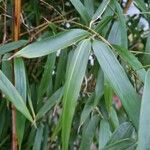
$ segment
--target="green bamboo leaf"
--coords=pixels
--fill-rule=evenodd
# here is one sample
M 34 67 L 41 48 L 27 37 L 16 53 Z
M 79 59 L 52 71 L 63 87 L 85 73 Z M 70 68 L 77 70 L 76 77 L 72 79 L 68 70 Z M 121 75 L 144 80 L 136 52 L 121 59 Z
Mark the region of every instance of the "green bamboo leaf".
M 9 61 L 8 62 L 8 58 L 12 55 L 8 53 L 6 54 L 2 57 L 2 71 L 9 80 L 10 81 L 12 82 L 13 80 L 13 65 L 11 60 Z
M 130 82 L 125 72 L 112 51 L 105 43 L 96 40 L 93 42 L 93 46 L 94 52 L 103 71 L 105 75 L 106 80 L 108 81 L 110 85 L 114 90 L 115 92 L 119 97 L 126 111 L 136 128 L 138 128 L 139 117 L 140 109 L 140 99 L 138 95 L 133 87 Z
M 122 36 L 121 33 L 121 29 L 120 22 L 119 21 L 115 21 L 113 24 L 111 29 L 109 33 L 108 40 L 111 44 L 123 45 L 122 44 L 122 39 L 121 41 Z
M 129 122 L 125 122 L 121 124 L 114 132 L 108 142 L 107 145 L 109 145 L 109 144 L 117 142 L 119 140 L 129 138 L 131 137 L 134 130 L 134 129 L 133 125 Z
M 118 16 L 118 21 L 119 25 L 118 29 L 119 28 L 121 35 L 120 33 L 121 41 L 121 46 L 127 49 L 128 45 L 127 34 L 126 21 L 125 17 L 123 13 L 123 11 L 119 3 L 117 2 L 119 1 L 113 0 L 114 4 L 115 5 Z M 118 30 L 117 27 L 116 30 Z
M 100 118 L 96 115 L 94 116 L 92 116 L 92 117 L 88 123 L 86 128 L 83 130 L 82 135 L 81 142 L 79 150 L 90 150 L 90 145 L 92 144 L 93 138 L 94 137 L 96 128 Z
M 145 51 L 147 53 L 149 53 L 149 54 L 145 54 L 143 60 L 144 60 L 144 64 L 147 65 L 149 65 L 150 63 L 150 37 L 150 33 L 149 33 L 146 44 Z
M 99 22 L 96 26 L 95 31 L 99 33 L 102 32 L 105 27 L 109 24 L 113 17 L 111 16 L 106 16 L 105 18 L 100 21 Z
M 123 60 L 124 61 L 130 65 L 136 72 L 137 74 L 143 82 L 144 82 L 146 74 L 146 72 L 144 68 L 143 67 L 143 66 L 139 60 L 129 51 L 128 50 L 121 47 L 117 45 L 114 45 L 114 47 Z
M 31 150 L 41 150 L 41 145 L 43 138 L 43 132 L 44 126 L 42 123 L 37 129 L 37 130 L 34 142 L 33 147 L 33 149 Z
M 52 37 L 45 40 L 39 41 L 31 44 L 25 47 L 21 50 L 14 54 L 14 57 L 20 57 L 31 58 L 40 57 L 46 55 L 47 55 L 56 51 L 60 49 L 66 48 L 67 47 L 75 43 L 76 42 L 81 41 L 79 40 L 83 39 L 89 35 L 90 34 L 86 31 L 81 29 L 74 29 L 64 32 Z
M 112 111 L 111 110 L 112 103 L 113 97 L 113 91 L 111 87 L 107 81 L 105 83 L 104 94 L 106 107 L 108 112 Z
M 46 63 L 44 67 L 44 72 L 41 79 L 38 90 L 38 101 L 40 101 L 42 96 L 46 93 L 47 90 L 50 83 L 52 77 L 52 73 L 54 68 L 56 57 L 56 53 L 51 53 L 53 54 L 48 55 Z
M 80 125 L 82 125 L 86 120 L 89 116 L 93 108 L 93 103 L 95 95 L 93 92 L 89 98 L 88 98 L 83 110 L 81 114 L 80 121 Z
M 0 73 L 0 88 L 3 93 L 9 101 L 13 103 L 13 104 L 16 108 L 19 111 L 29 120 L 33 123 L 33 121 L 32 117 L 29 112 L 29 110 L 28 110 L 24 101 L 16 89 L 12 84 L 6 77 L 2 72 L 1 70 Z
M 38 112 L 36 116 L 36 120 L 38 120 L 43 117 L 44 117 L 45 114 L 55 105 L 61 100 L 63 92 L 63 88 L 58 89 L 49 99 L 46 99 L 48 100 L 44 103 L 46 104 L 43 104 L 43 105 Z
M 84 4 L 87 11 L 90 17 L 92 17 L 94 13 L 94 0 L 84 0 Z
M 149 116 L 150 112 L 149 106 L 150 102 L 149 99 L 150 101 L 150 68 L 147 72 L 145 80 L 144 90 L 142 98 L 141 109 L 140 116 L 139 131 L 139 137 L 138 148 L 139 150 L 143 149 L 141 150 L 146 150 L 150 149 L 150 135 L 149 131 L 150 127 L 150 120 Z
M 103 1 L 100 5 L 92 18 L 92 21 L 94 21 L 100 18 L 101 18 L 102 15 L 106 9 L 110 2 L 110 0 L 103 0 Z
M 142 12 L 147 12 L 148 10 L 146 7 L 145 2 L 142 0 L 134 0 L 136 5 L 140 8 Z
M 64 83 L 66 71 L 67 57 L 67 52 L 68 51 L 64 50 L 60 52 L 62 53 L 60 54 L 58 63 L 56 72 L 56 76 L 55 81 L 54 90 L 56 90 Z
M 99 146 L 99 150 L 103 149 L 110 138 L 111 134 L 110 125 L 109 127 L 109 122 L 107 120 L 103 119 L 102 119 L 100 123 L 99 139 L 99 144 L 98 142 Z
M 111 107 L 110 109 L 109 116 L 110 114 L 110 119 L 112 126 L 113 129 L 116 129 L 119 125 L 119 121 L 116 110 L 115 111 L 114 107 Z
M 87 11 L 85 6 L 84 6 L 80 0 L 70 0 L 73 5 L 80 15 L 83 20 L 84 20 L 86 24 L 88 24 L 90 20 L 90 17 Z
M 103 69 L 99 69 L 98 75 L 96 83 L 95 93 L 94 106 L 96 106 L 99 102 L 99 101 L 103 95 L 104 93 L 104 74 L 102 70 Z
M 27 98 L 26 96 L 27 92 L 26 94 L 27 90 L 26 81 L 26 76 L 24 63 L 22 58 L 18 58 L 14 59 L 14 66 L 15 82 L 15 86 L 19 93 L 22 97 L 26 104 L 26 98 Z M 25 127 L 25 123 L 26 119 L 21 113 L 17 111 L 16 116 L 16 126 L 17 134 L 19 145 L 19 149 L 21 149 L 21 146 L 23 138 Z
M 91 49 L 91 45 L 90 40 L 82 40 L 84 41 L 80 42 L 75 51 L 72 59 L 69 66 L 67 73 L 65 87 L 64 92 L 63 105 L 62 124 L 62 150 L 67 150 L 68 148 L 69 139 L 70 135 L 71 124 L 73 117 L 76 105 L 76 104 L 79 94 L 80 89 L 85 72 L 89 56 L 90 51 Z
M 12 51 L 21 47 L 27 44 L 29 42 L 26 40 L 18 40 L 20 41 L 16 41 L 5 44 L 1 46 L 0 47 L 0 55 L 2 55 Z
M 48 150 L 49 134 L 49 129 L 48 124 L 44 124 L 43 140 L 42 149 L 43 150 Z
M 101 150 L 129 150 L 130 149 L 131 150 L 131 146 L 132 148 L 132 150 L 134 150 L 135 149 L 136 141 L 134 139 L 128 138 L 127 139 L 119 140 L 116 142 L 109 145 L 108 145 L 103 149 Z

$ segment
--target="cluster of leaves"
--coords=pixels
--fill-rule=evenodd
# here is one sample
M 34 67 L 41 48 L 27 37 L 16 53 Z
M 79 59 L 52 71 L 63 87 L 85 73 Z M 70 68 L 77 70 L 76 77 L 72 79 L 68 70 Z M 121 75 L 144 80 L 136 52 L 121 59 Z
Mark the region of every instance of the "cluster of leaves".
M 149 111 L 150 87 L 150 71 L 146 69 L 150 66 L 150 48 L 149 44 L 150 36 L 141 37 L 137 40 L 136 38 L 130 39 L 130 35 L 138 34 L 138 31 L 132 31 L 132 25 L 135 25 L 133 18 L 130 18 L 123 13 L 123 8 L 120 1 L 114 0 L 105 0 L 101 1 L 87 0 L 82 1 L 78 0 L 62 1 L 63 5 L 61 9 L 61 3 L 56 1 L 41 1 L 42 5 L 47 6 L 52 14 L 46 15 L 47 10 L 42 9 L 37 1 L 29 3 L 25 1 L 23 5 L 24 14 L 27 18 L 24 23 L 29 30 L 33 30 L 33 26 L 41 24 L 43 17 L 47 22 L 42 24 L 42 28 L 37 28 L 40 32 L 36 31 L 33 35 L 28 32 L 30 36 L 23 34 L 22 39 L 16 42 L 10 42 L 0 46 L 1 63 L 0 80 L 0 88 L 2 92 L 0 104 L 0 149 L 9 149 L 11 144 L 11 138 L 10 133 L 12 128 L 11 123 L 11 115 L 10 102 L 17 108 L 16 120 L 19 149 L 32 149 L 36 150 L 59 149 L 65 150 L 72 149 L 88 150 L 92 149 L 107 150 L 123 149 L 132 150 L 136 149 L 143 150 L 150 149 L 149 143 L 150 139 L 149 129 L 150 125 Z M 136 0 L 134 4 L 143 12 L 143 16 L 149 21 L 149 5 L 140 0 Z M 121 108 L 117 109 L 114 104 L 114 96 L 117 96 L 121 102 Z M 35 42 L 29 43 L 25 38 L 32 40 L 36 39 Z M 138 46 L 133 46 L 143 43 L 142 51 Z M 130 26 L 126 26 L 130 19 L 133 21 Z M 16 49 L 20 49 L 18 52 L 12 53 Z M 139 94 L 143 88 L 142 97 Z M 33 13 L 29 14 L 32 9 L 34 6 Z M 135 54 L 141 54 L 139 58 Z

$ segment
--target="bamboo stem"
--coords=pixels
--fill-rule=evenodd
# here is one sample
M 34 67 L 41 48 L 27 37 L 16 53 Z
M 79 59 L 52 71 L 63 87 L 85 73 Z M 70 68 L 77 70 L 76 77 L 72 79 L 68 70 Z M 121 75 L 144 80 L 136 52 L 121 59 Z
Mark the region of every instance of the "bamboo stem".
M 20 28 L 20 22 L 21 6 L 21 0 L 14 0 L 14 7 L 13 20 L 14 18 L 13 23 L 13 39 L 14 41 L 18 41 L 19 40 Z M 17 139 L 16 124 L 16 109 L 13 105 L 12 107 L 12 150 L 17 150 L 18 148 L 17 149 L 18 144 Z M 13 73 L 14 75 L 14 70 Z M 15 85 L 15 80 L 14 83 Z
M 134 0 L 127 0 L 126 6 L 125 7 L 123 11 L 125 15 L 126 14 L 130 6 L 133 1 Z

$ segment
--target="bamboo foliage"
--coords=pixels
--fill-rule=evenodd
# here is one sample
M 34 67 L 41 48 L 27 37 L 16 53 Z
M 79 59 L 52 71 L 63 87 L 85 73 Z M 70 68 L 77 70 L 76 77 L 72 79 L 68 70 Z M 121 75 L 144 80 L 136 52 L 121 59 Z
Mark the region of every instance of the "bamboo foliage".
M 71 150 L 75 149 L 84 150 L 98 149 L 101 150 L 120 150 L 122 149 L 133 150 L 137 149 L 144 150 L 150 149 L 149 143 L 150 139 L 150 135 L 148 131 L 150 120 L 148 116 L 149 112 L 150 71 L 146 68 L 149 68 L 149 31 L 144 31 L 136 19 L 125 14 L 133 3 L 129 0 L 123 6 L 122 1 L 111 0 L 90 0 L 50 1 L 46 0 L 34 1 L 24 1 L 21 5 L 21 0 L 14 0 L 13 27 L 11 32 L 10 27 L 11 19 L 5 17 L 5 26 L 0 25 L 0 29 L 4 27 L 5 37 L 0 32 L 0 39 L 3 43 L 0 46 L 1 65 L 0 70 L 0 88 L 1 92 L 0 99 L 0 149 L 25 150 L 23 149 L 44 150 L 54 149 Z M 146 18 L 149 22 L 149 16 L 145 12 L 150 9 L 150 3 L 138 0 L 133 4 L 140 9 L 141 16 Z M 1 0 L 0 3 L 5 6 L 2 12 L 9 13 L 13 3 Z M 10 30 L 10 34 L 6 33 Z M 8 106 L 12 105 L 12 109 Z

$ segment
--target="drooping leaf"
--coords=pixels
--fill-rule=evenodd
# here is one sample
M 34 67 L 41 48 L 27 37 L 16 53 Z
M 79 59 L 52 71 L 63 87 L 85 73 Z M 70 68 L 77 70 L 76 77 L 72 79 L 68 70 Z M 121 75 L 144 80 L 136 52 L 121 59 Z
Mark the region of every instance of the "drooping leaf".
M 115 111 L 114 107 L 111 107 L 110 109 L 109 116 L 110 114 L 110 119 L 112 126 L 113 129 L 116 129 L 119 125 L 119 121 L 116 110 Z
M 14 65 L 15 81 L 15 86 L 19 93 L 22 97 L 26 104 L 27 92 L 26 79 L 25 68 L 24 63 L 22 58 L 17 58 L 15 59 L 14 60 Z M 17 134 L 19 145 L 19 149 L 21 149 L 21 146 L 23 138 L 25 127 L 25 123 L 26 119 L 21 113 L 17 111 L 16 116 L 16 126 Z
M 39 85 L 38 92 L 38 101 L 40 101 L 42 96 L 46 93 L 47 90 L 50 83 L 51 77 L 52 79 L 52 74 L 54 67 L 56 57 L 56 53 L 51 53 L 53 54 L 48 55 L 46 63 L 44 67 L 44 71 Z
M 98 75 L 96 83 L 95 94 L 94 102 L 94 106 L 96 106 L 103 95 L 104 93 L 104 74 L 102 70 L 103 69 L 99 69 Z
M 148 11 L 146 7 L 145 2 L 142 0 L 134 0 L 135 3 L 139 9 L 143 12 L 147 12 Z M 145 13 L 144 15 L 146 15 Z
M 54 89 L 56 90 L 64 83 L 66 71 L 67 56 L 67 52 L 68 51 L 65 50 L 61 51 L 61 52 L 58 63 L 56 72 L 56 76 L 55 80 Z
M 11 55 L 9 53 L 5 54 L 2 58 L 2 71 L 9 80 L 10 81 L 12 82 L 13 80 L 13 67 L 12 60 L 9 61 L 7 60 Z
M 108 145 L 103 149 L 101 150 L 119 150 L 117 149 L 122 150 L 129 150 L 127 149 L 132 150 L 134 150 L 136 146 L 136 141 L 134 139 L 128 138 L 127 139 L 119 140 L 116 142 L 109 145 Z
M 105 18 L 100 21 L 99 22 L 96 27 L 95 30 L 95 31 L 99 33 L 103 31 L 103 30 L 108 24 L 112 19 L 114 17 L 110 16 L 106 16 Z
M 13 103 L 13 104 L 16 108 L 19 111 L 29 120 L 32 122 L 33 122 L 32 116 L 30 115 L 29 110 L 28 110 L 24 101 L 16 89 L 12 84 L 6 77 L 2 72 L 1 70 L 0 73 L 0 88 L 3 93 L 9 101 Z
M 109 31 L 108 41 L 112 44 L 122 45 L 122 41 L 121 38 L 122 34 L 121 33 L 121 29 L 120 22 L 119 21 L 115 21 L 112 26 L 110 32 Z
M 109 122 L 107 120 L 103 119 L 102 119 L 100 123 L 99 138 L 99 144 L 98 142 L 99 146 L 99 150 L 103 149 L 108 141 L 111 135 L 111 130 L 110 129 Z
M 87 11 L 85 6 L 84 6 L 80 0 L 70 0 L 73 5 L 80 15 L 81 17 L 85 22 L 87 25 L 89 23 L 90 17 Z
M 141 107 L 140 117 L 139 130 L 139 135 L 138 148 L 139 150 L 143 149 L 141 150 L 146 150 L 150 149 L 150 135 L 149 131 L 150 127 L 150 119 L 149 117 L 150 111 L 149 107 L 150 103 L 150 68 L 147 72 L 145 80 L 144 90 L 143 93 Z
M 47 99 L 47 100 L 43 105 L 38 112 L 36 116 L 36 120 L 38 120 L 43 117 L 44 117 L 44 116 L 53 106 L 59 102 L 62 97 L 63 88 L 58 89 L 50 98 Z
M 94 13 L 94 0 L 84 0 L 84 4 L 87 11 L 90 17 L 92 17 Z
M 117 45 L 114 45 L 114 47 L 123 60 L 124 61 L 132 67 L 138 75 L 140 79 L 144 82 L 145 77 L 146 73 L 145 68 L 144 70 L 143 66 L 139 60 L 129 51 L 128 50 L 121 47 Z
M 20 41 L 15 41 L 5 44 L 1 46 L 0 47 L 0 55 L 2 55 L 12 51 L 21 47 L 27 44 L 28 41 L 24 40 L 18 40 Z
M 112 104 L 113 97 L 113 93 L 112 89 L 107 81 L 106 80 L 105 85 L 104 91 L 105 103 L 106 107 L 108 112 L 110 112 Z
M 75 51 L 72 59 L 69 66 L 66 77 L 66 81 L 64 91 L 63 103 L 62 122 L 62 150 L 67 150 L 68 148 L 69 139 L 70 135 L 71 124 L 73 117 L 76 105 L 76 104 L 79 94 L 80 89 L 85 72 L 88 60 L 89 54 L 91 47 L 91 45 L 90 40 L 82 40 L 84 41 L 80 42 Z
M 118 26 L 119 25 L 118 29 L 119 28 L 121 35 L 120 33 L 121 39 L 121 46 L 127 49 L 128 45 L 127 35 L 126 22 L 125 15 L 124 17 L 123 11 L 119 3 L 117 2 L 119 1 L 113 0 L 115 6 L 118 16 L 118 24 L 119 22 Z M 117 28 L 115 29 L 117 30 Z
M 25 47 L 21 50 L 16 53 L 15 53 L 14 57 L 20 57 L 31 58 L 40 57 L 46 55 L 47 55 L 56 51 L 60 49 L 66 48 L 67 47 L 75 43 L 76 42 L 81 41 L 79 40 L 83 39 L 89 35 L 90 34 L 86 31 L 81 29 L 73 29 L 59 34 L 53 37 L 41 41 L 35 42 Z
M 81 141 L 80 147 L 79 150 L 90 150 L 90 146 L 92 143 L 93 138 L 95 133 L 96 128 L 99 121 L 99 117 L 96 115 L 92 117 L 88 123 L 87 127 L 83 130 Z
M 103 0 L 103 1 L 100 5 L 92 18 L 92 21 L 94 21 L 100 18 L 101 18 L 102 15 L 109 4 L 110 0 Z
M 140 99 L 138 95 L 128 79 L 126 74 L 122 67 L 116 58 L 112 51 L 107 45 L 102 42 L 96 40 L 93 42 L 93 46 L 94 52 L 101 67 L 104 73 L 106 79 L 109 83 L 112 88 L 113 88 L 115 92 L 119 97 L 126 111 L 136 128 L 138 127 L 139 118 L 140 108 Z
M 44 127 L 42 123 L 37 129 L 35 138 L 33 146 L 33 150 L 40 150 L 41 149 L 41 145 L 43 138 L 43 131 Z
M 93 92 L 89 98 L 88 98 L 86 103 L 81 114 L 80 121 L 80 125 L 82 125 L 86 120 L 90 114 L 93 108 L 93 104 L 94 98 L 95 96 Z
M 150 33 L 149 33 L 146 44 L 145 49 L 145 53 L 149 53 L 149 54 L 145 54 L 143 59 L 144 61 L 145 66 L 146 65 L 150 64 L 150 37 Z
M 134 129 L 133 125 L 129 122 L 125 122 L 121 124 L 120 125 L 114 132 L 109 140 L 107 144 L 109 145 L 109 144 L 117 142 L 119 140 L 123 139 L 130 138 L 134 130 Z

